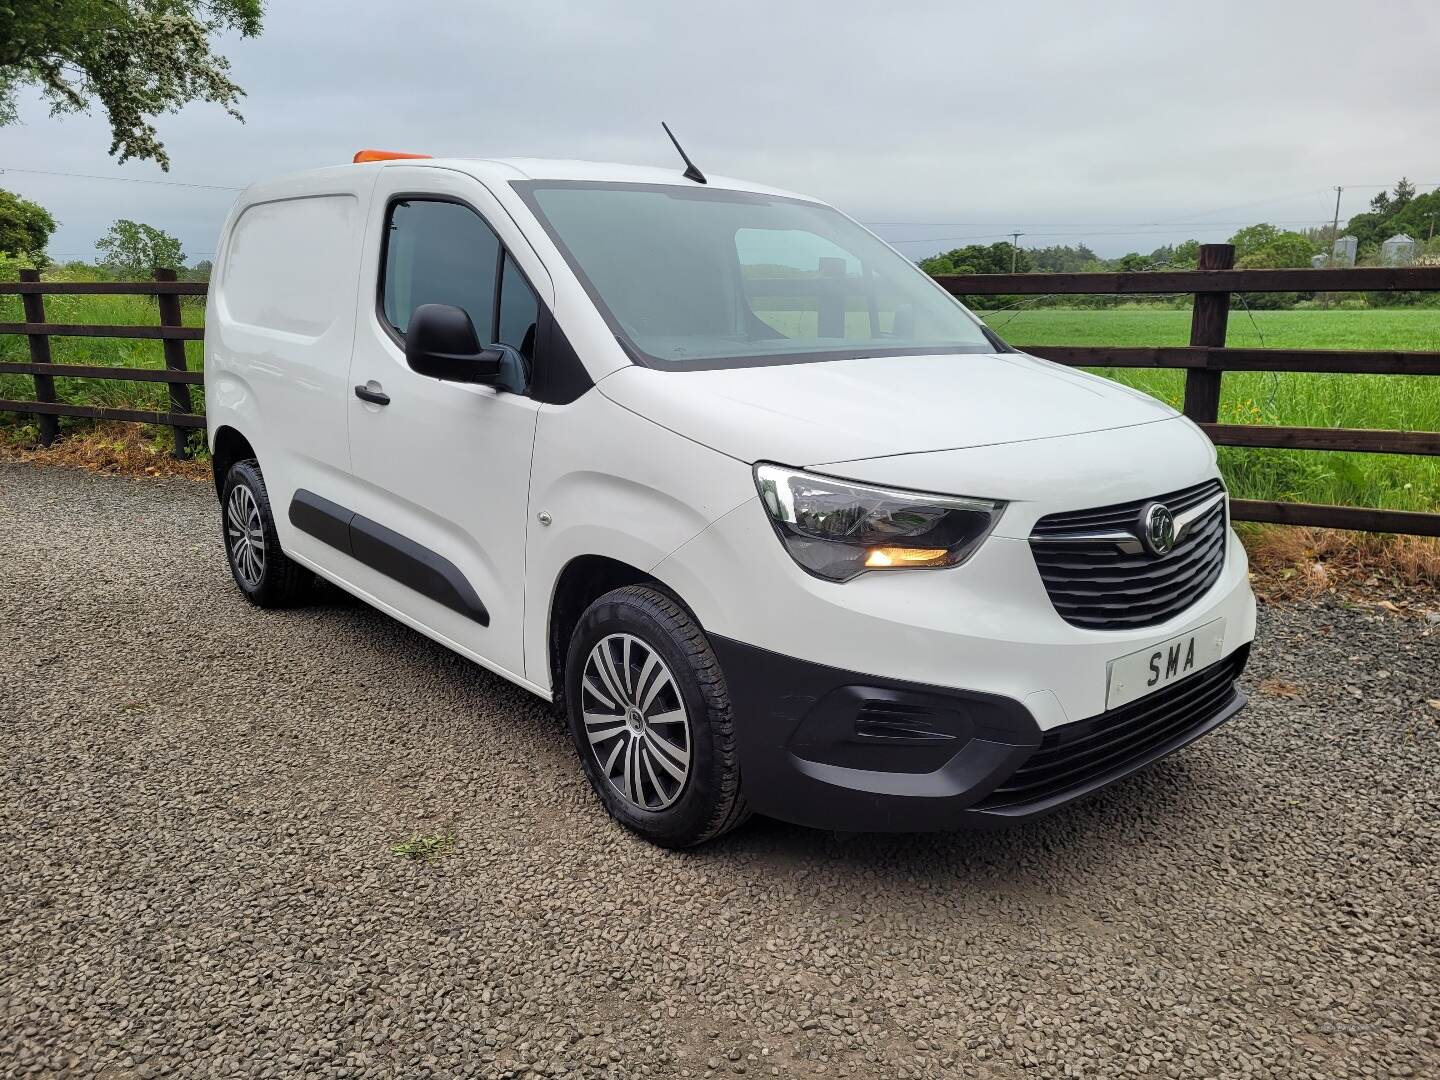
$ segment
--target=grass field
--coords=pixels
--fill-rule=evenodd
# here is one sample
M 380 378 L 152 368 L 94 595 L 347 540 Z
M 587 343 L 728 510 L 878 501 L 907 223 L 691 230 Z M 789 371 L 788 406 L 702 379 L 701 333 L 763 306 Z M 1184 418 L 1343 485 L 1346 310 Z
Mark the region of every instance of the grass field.
M 1440 378 L 1417 376 L 1367 376 L 1296 373 L 1231 373 L 1224 375 L 1220 421 L 1303 426 L 1440 430 Z M 1440 460 L 1408 456 L 1270 450 L 1221 447 L 1221 464 L 1235 495 L 1250 498 L 1291 500 L 1415 510 L 1440 510 Z M 1232 311 L 1226 343 L 1246 347 L 1440 351 L 1440 310 L 1430 309 Z M 1108 310 L 1022 309 L 990 314 L 986 321 L 1013 345 L 1182 346 L 1189 341 L 1189 309 L 1121 308 Z M 1184 372 L 1140 369 L 1105 369 L 1100 372 L 1180 407 Z
M 54 323 L 121 325 L 159 325 L 158 301 L 152 296 L 48 295 L 44 297 L 46 321 Z M 57 363 L 83 363 L 122 367 L 164 368 L 162 341 L 156 340 L 56 337 L 51 338 L 52 359 Z M 57 393 L 62 401 L 103 407 L 169 410 L 167 385 L 113 380 L 56 379 Z M 33 399 L 33 380 L 28 376 L 0 375 L 0 398 Z M 25 362 L 29 359 L 27 338 L 5 334 L 0 337 L 0 360 Z M 181 306 L 184 325 L 204 325 L 204 297 L 183 297 Z M 19 322 L 25 320 L 20 296 L 0 294 L 0 322 Z M 202 342 L 186 342 L 187 364 L 193 371 L 203 368 Z M 191 387 L 197 411 L 203 410 L 203 387 Z M 14 414 L 0 414 L 0 425 L 22 419 Z M 62 426 L 74 422 L 62 420 Z
M 1258 310 L 1247 314 L 1237 303 L 1228 323 L 1227 344 L 1238 347 L 1337 349 L 1386 349 L 1440 351 L 1440 308 Z M 1191 316 L 1189 308 L 1123 307 L 1091 310 L 1043 308 L 1031 309 L 1020 308 L 992 314 L 981 312 L 988 324 L 1013 344 L 1148 346 L 1187 345 Z
M 1440 378 L 1269 373 L 1226 374 L 1220 420 L 1234 422 L 1440 431 Z M 1221 463 L 1236 496 L 1419 510 L 1440 510 L 1440 460 L 1404 456 L 1221 448 Z M 1232 312 L 1228 343 L 1245 347 L 1427 350 L 1440 351 L 1440 309 L 1343 310 Z M 987 315 L 987 321 L 1014 345 L 1182 345 L 1189 339 L 1189 309 L 1135 307 L 1100 310 L 1024 308 Z M 153 297 L 46 296 L 47 320 L 56 322 L 154 325 L 159 319 Z M 55 361 L 162 367 L 161 342 L 56 337 L 51 345 Z M 62 400 L 114 407 L 166 409 L 169 401 L 163 384 L 61 379 L 56 384 Z M 1179 406 L 1183 385 L 1182 371 L 1112 370 L 1103 373 Z M 0 375 L 0 397 L 23 399 L 34 397 L 30 377 Z M 24 337 L 0 336 L 0 360 L 28 359 Z M 22 321 L 20 297 L 0 295 L 0 322 Z M 182 307 L 187 326 L 203 323 L 203 304 L 187 298 Z M 190 367 L 201 368 L 201 345 L 187 342 Z M 29 418 L 0 413 L 0 424 L 27 424 Z

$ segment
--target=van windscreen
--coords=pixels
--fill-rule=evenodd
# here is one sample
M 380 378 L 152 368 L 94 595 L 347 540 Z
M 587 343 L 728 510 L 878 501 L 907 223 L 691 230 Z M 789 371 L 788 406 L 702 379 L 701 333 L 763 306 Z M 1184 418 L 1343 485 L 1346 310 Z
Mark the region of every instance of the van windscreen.
M 656 367 L 709 368 L 891 355 L 994 352 L 1005 346 L 916 266 L 833 208 L 804 200 L 711 188 L 593 182 L 530 181 L 513 183 L 563 254 L 616 334 L 639 362 Z

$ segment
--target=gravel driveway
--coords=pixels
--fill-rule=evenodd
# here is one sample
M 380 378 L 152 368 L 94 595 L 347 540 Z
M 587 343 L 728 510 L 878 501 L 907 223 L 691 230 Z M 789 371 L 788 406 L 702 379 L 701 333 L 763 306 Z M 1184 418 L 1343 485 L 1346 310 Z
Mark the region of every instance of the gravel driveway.
M 610 1076 L 955 1077 L 1168 1076 L 1440 1076 L 1440 708 L 1440 625 L 1334 602 L 1263 608 L 1248 709 L 1210 739 L 1060 815 L 1007 833 L 891 837 L 819 833 L 760 820 L 697 853 L 664 853 L 633 839 L 599 812 L 560 725 L 540 702 L 336 592 L 308 610 L 265 614 L 244 603 L 225 573 L 211 489 L 186 480 L 124 480 L 31 465 L 0 466 L 0 1066 L 10 1076 Z M 397 858 L 389 846 L 414 835 L 450 835 L 454 851 L 431 862 Z

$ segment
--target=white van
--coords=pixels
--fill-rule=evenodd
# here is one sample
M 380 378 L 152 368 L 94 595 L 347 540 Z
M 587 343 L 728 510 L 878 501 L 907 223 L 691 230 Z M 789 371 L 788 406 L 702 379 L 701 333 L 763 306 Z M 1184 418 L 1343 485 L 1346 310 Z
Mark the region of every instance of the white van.
M 1010 348 L 920 270 L 850 218 L 816 200 L 746 182 L 665 170 L 579 162 L 395 158 L 369 152 L 365 161 L 257 184 L 244 191 L 223 228 L 209 300 L 205 349 L 207 419 L 229 563 L 241 592 L 264 608 L 298 603 L 318 575 L 564 710 L 583 769 L 610 815 L 657 844 L 686 847 L 719 835 L 755 812 L 822 828 L 905 831 L 1014 822 L 1052 809 L 1140 768 L 1219 726 L 1245 702 L 1236 685 L 1254 633 L 1254 602 L 1212 445 L 1196 426 L 1153 398 Z

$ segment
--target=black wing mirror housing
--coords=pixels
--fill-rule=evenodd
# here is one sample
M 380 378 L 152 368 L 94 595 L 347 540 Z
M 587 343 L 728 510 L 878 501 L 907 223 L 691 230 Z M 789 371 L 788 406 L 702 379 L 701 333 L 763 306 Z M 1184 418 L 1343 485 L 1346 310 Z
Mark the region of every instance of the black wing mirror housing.
M 469 315 L 457 306 L 442 304 L 422 304 L 413 313 L 406 333 L 405 352 L 407 362 L 411 369 L 422 375 L 447 381 L 474 383 L 491 383 L 499 376 L 503 356 L 498 350 L 482 349 Z

